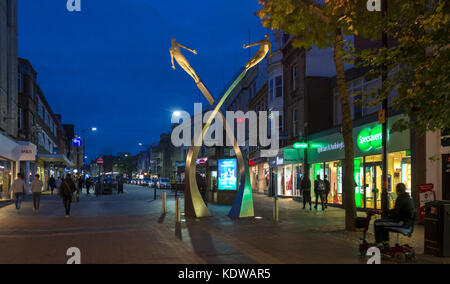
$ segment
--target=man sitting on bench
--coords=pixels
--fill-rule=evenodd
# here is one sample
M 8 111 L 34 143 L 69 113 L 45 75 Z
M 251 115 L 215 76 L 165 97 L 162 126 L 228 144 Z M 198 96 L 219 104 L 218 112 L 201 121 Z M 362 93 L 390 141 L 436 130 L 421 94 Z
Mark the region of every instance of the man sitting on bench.
M 415 213 L 414 205 L 410 196 L 406 191 L 406 187 L 404 183 L 399 183 L 396 187 L 397 197 L 394 209 L 388 212 L 388 219 L 381 219 L 374 222 L 374 227 L 376 243 L 380 246 L 389 247 L 389 228 L 396 227 L 407 228 L 411 228 L 415 221 L 414 219 Z

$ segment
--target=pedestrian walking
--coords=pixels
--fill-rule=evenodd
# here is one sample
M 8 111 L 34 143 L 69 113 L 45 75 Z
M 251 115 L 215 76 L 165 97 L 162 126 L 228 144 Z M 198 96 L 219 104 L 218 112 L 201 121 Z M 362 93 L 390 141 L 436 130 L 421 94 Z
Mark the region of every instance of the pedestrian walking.
M 202 198 L 206 205 L 207 206 L 208 206 L 206 192 L 206 180 L 201 174 L 197 173 L 196 174 L 196 181 Z
M 31 184 L 31 189 L 33 200 L 33 210 L 36 214 L 39 211 L 40 207 L 40 202 L 43 185 L 43 183 L 40 179 L 40 175 L 38 174 L 36 174 L 34 179 L 32 183 Z M 53 188 L 52 191 L 53 193 Z
M 59 178 L 56 180 L 56 189 L 59 191 L 61 188 L 62 181 L 61 177 L 57 177 Z
M 85 181 L 87 195 L 91 194 L 90 193 L 90 188 L 92 184 L 91 179 L 89 176 L 86 180 L 86 183 Z
M 22 173 L 18 173 L 17 178 L 13 183 L 10 189 L 10 190 L 14 195 L 16 210 L 16 211 L 19 215 L 20 212 L 22 199 L 26 194 L 26 188 L 24 180 L 24 176 Z
M 328 197 L 330 193 L 331 189 L 331 185 L 328 179 L 328 177 L 326 174 L 324 177 L 323 183 L 324 182 L 325 187 L 324 198 L 325 208 L 329 207 L 328 206 Z
M 306 209 L 306 205 L 308 202 L 310 207 L 310 211 L 312 210 L 311 191 L 311 182 L 308 176 L 306 174 L 302 181 L 301 186 L 301 193 L 303 197 L 303 209 Z
M 123 179 L 120 178 L 118 181 L 118 192 L 119 194 L 123 194 L 124 192 L 124 186 Z
M 318 207 L 318 201 L 319 197 L 321 199 L 322 211 L 326 210 L 325 209 L 324 204 L 325 184 L 323 180 L 321 180 L 320 175 L 317 175 L 317 178 L 314 183 L 314 191 L 316 200 L 314 209 L 315 207 L 316 211 Z
M 79 178 L 78 179 L 77 184 L 77 188 L 76 199 L 78 203 L 80 200 L 80 196 L 82 193 L 82 189 L 84 185 L 84 179 L 82 175 L 81 174 Z
M 73 197 L 73 194 L 76 190 L 76 188 L 70 174 L 67 174 L 65 179 L 62 182 L 60 189 L 61 199 L 62 197 L 64 207 L 66 212 L 66 218 L 70 218 L 71 206 L 72 201 Z
M 49 180 L 49 187 L 51 191 L 51 195 L 53 195 L 54 190 L 56 187 L 56 181 L 52 175 Z

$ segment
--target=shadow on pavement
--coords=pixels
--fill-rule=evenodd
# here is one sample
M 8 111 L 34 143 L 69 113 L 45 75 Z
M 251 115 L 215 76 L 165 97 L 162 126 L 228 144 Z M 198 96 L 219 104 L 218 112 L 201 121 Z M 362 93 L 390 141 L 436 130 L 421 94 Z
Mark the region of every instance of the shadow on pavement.
M 158 219 L 158 223 L 160 224 L 164 223 L 164 222 L 166 215 L 167 214 L 162 214 Z

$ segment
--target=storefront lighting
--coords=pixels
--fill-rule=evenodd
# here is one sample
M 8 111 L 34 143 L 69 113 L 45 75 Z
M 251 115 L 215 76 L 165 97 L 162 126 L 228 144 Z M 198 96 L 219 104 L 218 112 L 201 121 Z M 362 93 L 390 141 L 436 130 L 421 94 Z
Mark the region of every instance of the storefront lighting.
M 295 149 L 306 149 L 308 148 L 308 144 L 306 143 L 302 143 L 298 142 L 294 144 L 293 147 Z
M 381 148 L 382 144 L 382 129 L 381 125 L 379 125 L 375 127 L 371 129 L 372 128 L 366 128 L 362 130 L 359 134 L 357 138 L 357 144 L 359 148 L 363 151 L 368 151 L 372 149 L 377 149 Z

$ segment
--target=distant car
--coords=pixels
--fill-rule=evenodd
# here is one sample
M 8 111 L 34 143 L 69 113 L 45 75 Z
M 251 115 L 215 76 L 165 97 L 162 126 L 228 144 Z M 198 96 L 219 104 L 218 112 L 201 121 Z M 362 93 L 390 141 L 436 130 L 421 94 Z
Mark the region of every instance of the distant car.
M 160 189 L 170 189 L 171 187 L 170 179 L 168 178 L 160 178 L 157 184 L 157 187 Z
M 157 187 L 158 179 L 156 178 L 154 178 L 150 180 L 148 184 L 149 187 L 151 188 L 155 188 Z
M 148 186 L 151 181 L 151 179 L 147 178 L 148 179 L 143 179 L 142 182 L 143 187 L 144 186 Z

